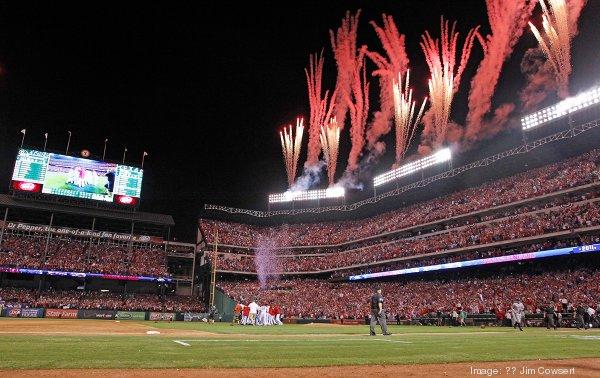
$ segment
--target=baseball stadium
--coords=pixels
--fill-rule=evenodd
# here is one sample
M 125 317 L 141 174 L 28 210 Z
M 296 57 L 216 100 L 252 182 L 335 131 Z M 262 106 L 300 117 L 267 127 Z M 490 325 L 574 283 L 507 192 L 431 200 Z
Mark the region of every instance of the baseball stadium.
M 294 20 L 282 21 L 283 9 L 238 8 L 226 28 L 211 18 L 232 11 L 218 6 L 160 4 L 146 9 L 127 5 L 118 13 L 103 8 L 10 4 L 0 14 L 0 95 L 5 110 L 2 119 L 0 177 L 7 185 L 0 195 L 0 373 L 9 377 L 152 376 L 184 377 L 203 376 L 345 377 L 600 376 L 600 89 L 597 40 L 600 3 L 592 0 L 481 0 L 459 3 L 431 1 L 381 2 L 348 1 L 341 4 L 299 4 Z M 213 68 L 199 75 L 199 63 L 208 57 Z

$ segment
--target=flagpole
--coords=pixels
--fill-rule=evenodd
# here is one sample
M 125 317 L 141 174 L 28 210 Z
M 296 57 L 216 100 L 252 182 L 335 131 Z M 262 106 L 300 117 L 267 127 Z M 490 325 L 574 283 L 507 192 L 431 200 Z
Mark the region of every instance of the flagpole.
M 144 151 L 142 156 L 141 167 L 143 169 L 145 158 L 148 155 L 147 152 Z
M 20 148 L 22 149 L 23 148 L 24 140 L 26 133 L 26 129 L 22 129 L 21 132 L 23 134 Z
M 105 138 L 104 147 L 102 158 L 103 162 L 105 159 L 106 150 L 108 139 L 109 138 Z
M 71 131 L 68 131 L 69 136 L 68 139 L 65 155 L 68 155 L 69 148 L 70 144 L 71 136 Z
M 125 146 L 124 150 L 122 163 L 124 164 L 125 162 L 125 160 L 127 149 Z
M 48 137 L 48 133 L 46 132 L 44 135 L 45 139 L 43 152 L 44 151 L 45 152 L 46 150 Z

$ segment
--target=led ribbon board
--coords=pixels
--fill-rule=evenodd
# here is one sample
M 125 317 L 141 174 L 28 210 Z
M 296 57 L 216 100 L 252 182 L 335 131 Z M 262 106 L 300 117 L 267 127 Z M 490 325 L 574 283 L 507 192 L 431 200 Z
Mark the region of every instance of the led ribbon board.
M 424 169 L 431 166 L 451 160 L 451 150 L 448 148 L 437 151 L 434 155 L 430 155 L 397 168 L 377 176 L 374 179 L 374 186 L 376 187 L 398 179 Z
M 409 268 L 383 272 L 355 275 L 348 277 L 349 281 L 357 281 L 366 279 L 386 277 L 426 272 L 447 270 L 468 267 L 508 262 L 520 261 L 573 254 L 597 252 L 600 251 L 600 244 L 587 245 L 534 252 L 501 256 L 489 258 L 463 261 L 443 264 L 439 264 L 420 267 Z
M 121 275 L 115 274 L 88 273 L 82 272 L 75 272 L 51 270 L 18 268 L 0 267 L 0 272 L 36 275 L 43 275 L 56 276 L 80 278 L 100 278 L 112 280 L 140 281 L 147 282 L 172 282 L 172 279 L 168 277 L 136 276 Z
M 581 93 L 576 96 L 567 98 L 564 100 L 558 103 L 521 118 L 522 130 L 528 130 L 532 129 L 569 114 L 600 103 L 600 87 L 597 87 L 582 93 Z
M 288 191 L 283 193 L 275 194 L 269 194 L 268 199 L 269 203 L 280 203 L 298 201 L 303 201 L 316 200 L 330 198 L 340 198 L 345 196 L 345 189 L 342 187 L 331 187 L 333 188 L 315 190 L 303 191 Z

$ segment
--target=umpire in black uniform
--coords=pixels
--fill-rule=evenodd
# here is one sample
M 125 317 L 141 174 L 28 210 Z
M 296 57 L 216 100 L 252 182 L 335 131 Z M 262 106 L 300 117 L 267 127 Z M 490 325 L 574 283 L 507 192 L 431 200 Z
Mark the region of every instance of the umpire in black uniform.
M 386 315 L 383 306 L 384 299 L 382 295 L 382 290 L 378 287 L 375 294 L 371 297 L 370 304 L 371 309 L 370 328 L 370 335 L 375 337 L 375 325 L 378 320 L 382 330 L 383 335 L 392 335 L 388 332 L 386 320 Z

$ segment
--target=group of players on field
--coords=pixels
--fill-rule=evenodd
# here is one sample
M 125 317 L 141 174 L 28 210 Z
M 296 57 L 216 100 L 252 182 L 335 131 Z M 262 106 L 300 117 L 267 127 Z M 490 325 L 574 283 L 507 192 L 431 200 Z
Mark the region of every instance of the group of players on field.
M 278 325 L 283 325 L 281 309 L 279 305 L 272 306 L 266 305 L 260 306 L 254 301 L 253 301 L 247 305 L 237 303 L 234 309 L 234 315 L 232 324 L 265 326 Z
M 577 329 L 587 329 L 593 327 L 593 326 L 600 327 L 600 320 L 597 315 L 597 311 L 585 304 L 580 304 L 575 308 L 573 308 L 573 312 L 575 323 Z M 547 329 L 553 328 L 555 329 L 562 324 L 562 313 L 557 310 L 557 306 L 550 302 L 544 309 L 544 319 Z M 524 310 L 524 306 L 520 299 L 513 303 L 510 310 L 507 315 L 509 315 L 513 327 L 523 331 Z

